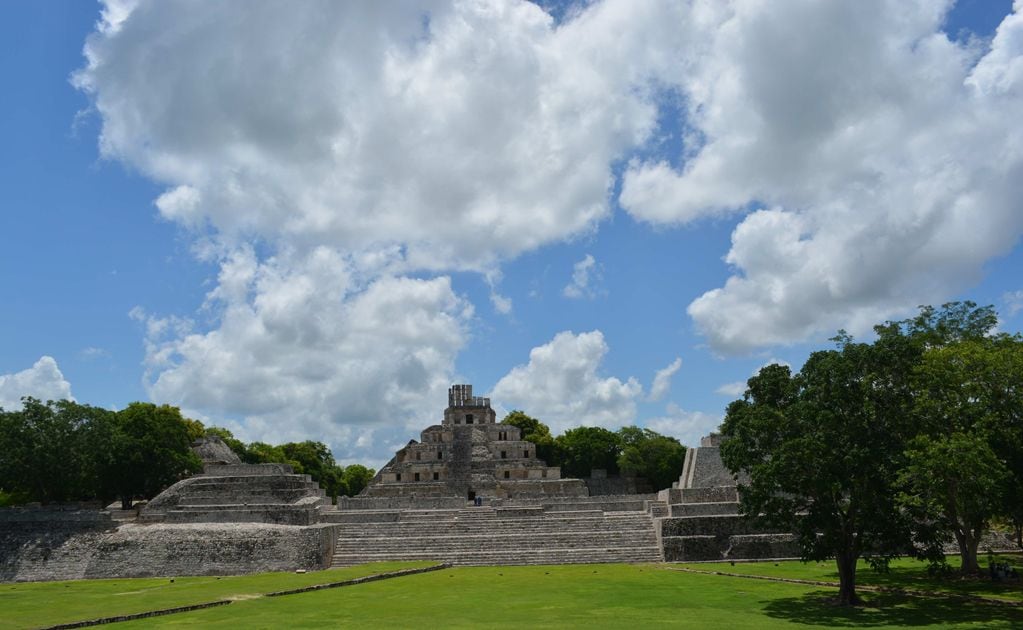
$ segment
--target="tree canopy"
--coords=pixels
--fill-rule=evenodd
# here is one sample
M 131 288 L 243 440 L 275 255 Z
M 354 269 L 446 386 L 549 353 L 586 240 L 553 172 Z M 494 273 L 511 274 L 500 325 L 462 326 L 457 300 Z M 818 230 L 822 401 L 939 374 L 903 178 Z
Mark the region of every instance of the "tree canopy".
M 659 434 L 652 430 L 633 426 L 621 427 L 618 433 L 622 449 L 617 461 L 619 469 L 623 472 L 628 472 L 647 479 L 654 489 L 668 488 L 679 478 L 687 449 L 677 439 Z
M 734 472 L 745 472 L 751 481 L 741 491 L 741 512 L 787 528 L 797 535 L 805 560 L 835 559 L 840 572 L 840 602 L 855 603 L 855 559 L 867 554 L 878 567 L 894 554 L 912 552 L 937 559 L 943 543 L 952 537 L 960 544 L 964 571 L 977 571 L 976 544 L 994 516 L 1003 515 L 1018 524 L 1023 432 L 1020 419 L 1023 351 L 1020 337 L 992 334 L 998 319 L 992 308 L 965 302 L 945 304 L 940 309 L 922 307 L 917 317 L 876 326 L 877 340 L 859 344 L 842 331 L 835 339 L 838 349 L 814 352 L 796 375 L 784 366 L 770 365 L 750 379 L 743 399 L 729 404 L 723 426 L 722 460 Z

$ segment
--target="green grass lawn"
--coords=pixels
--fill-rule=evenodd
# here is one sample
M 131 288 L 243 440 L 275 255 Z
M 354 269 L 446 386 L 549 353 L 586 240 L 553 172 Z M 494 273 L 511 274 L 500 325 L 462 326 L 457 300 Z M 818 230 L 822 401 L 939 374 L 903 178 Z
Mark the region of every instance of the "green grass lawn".
M 932 592 L 991 597 L 1023 602 L 1023 584 L 994 583 L 989 580 L 954 575 L 932 576 L 926 572 L 926 562 L 910 559 L 896 559 L 891 564 L 889 573 L 874 572 L 864 560 L 860 562 L 857 572 L 857 584 Z M 837 582 L 839 578 L 834 561 L 804 563 L 796 561 L 777 562 L 697 563 L 681 563 L 674 565 L 700 570 L 786 578 Z M 1023 574 L 1023 554 L 996 554 L 995 561 L 1011 563 Z M 949 556 L 948 561 L 953 569 L 958 569 L 960 562 L 959 556 Z M 986 569 L 988 561 L 987 555 L 980 558 L 982 568 Z
M 170 586 L 167 579 L 115 580 L 0 586 L 0 619 L 10 627 L 23 627 L 127 612 L 122 598 L 133 598 L 142 610 L 235 596 L 238 600 L 227 606 L 130 622 L 117 627 L 184 626 L 234 628 L 356 627 L 515 628 L 615 628 L 678 627 L 743 629 L 792 627 L 943 628 L 1023 628 L 1023 608 L 884 593 L 863 593 L 868 605 L 852 610 L 831 605 L 835 589 L 731 577 L 693 574 L 670 570 L 671 565 L 575 565 L 536 567 L 461 567 L 358 585 L 273 598 L 255 597 L 260 593 L 337 580 L 399 568 L 393 563 L 305 574 L 270 574 L 232 578 L 179 578 Z M 729 566 L 806 579 L 827 579 L 827 568 L 788 562 Z
M 786 627 L 832 627 L 1023 628 L 1023 609 L 889 594 L 868 594 L 868 606 L 856 609 L 838 608 L 829 602 L 835 590 L 764 581 L 676 572 L 661 565 L 569 565 L 541 567 L 464 567 L 350 587 L 277 598 L 240 601 L 229 606 L 129 623 L 127 627 L 162 626 L 191 626 L 231 628 L 332 627 L 378 628 L 382 627 L 493 628 L 615 628 L 678 627 L 743 629 Z
M 304 573 L 268 573 L 243 576 L 213 577 L 146 578 L 0 584 L 0 628 L 17 628 L 34 627 L 183 606 L 223 599 L 246 599 L 270 592 L 338 581 L 406 568 L 436 564 L 429 562 L 390 562 Z

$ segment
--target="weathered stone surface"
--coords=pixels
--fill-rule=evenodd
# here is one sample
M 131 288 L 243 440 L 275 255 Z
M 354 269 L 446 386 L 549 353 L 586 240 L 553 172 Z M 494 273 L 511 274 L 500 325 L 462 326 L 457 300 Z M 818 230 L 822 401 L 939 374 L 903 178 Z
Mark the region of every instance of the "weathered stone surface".
M 324 491 L 306 475 L 292 474 L 290 466 L 279 464 L 247 465 L 246 464 L 208 466 L 205 473 L 176 483 L 149 502 L 139 517 L 142 522 L 196 523 L 203 522 L 254 522 L 290 525 L 310 525 L 319 521 L 319 508 L 327 502 Z
M 257 572 L 323 568 L 329 565 L 337 535 L 335 526 L 300 527 L 246 523 L 185 525 L 169 524 L 146 525 L 134 524 L 115 525 L 106 514 L 99 512 L 70 514 L 46 510 L 13 515 L 7 510 L 0 510 L 0 581 L 33 581 L 96 578 L 192 575 L 224 575 Z
M 557 564 L 603 562 L 657 562 L 662 557 L 651 517 L 645 512 L 605 512 L 598 509 L 554 512 L 544 510 L 540 505 L 501 508 L 474 507 L 457 510 L 410 510 L 402 512 L 398 520 L 342 523 L 334 560 L 336 566 L 379 560 L 403 560 L 426 559 L 469 565 L 510 564 Z
M 701 447 L 688 449 L 679 482 L 672 488 L 660 491 L 657 498 L 667 503 L 670 516 L 659 519 L 658 530 L 665 559 L 669 561 L 700 561 L 709 560 L 798 557 L 799 551 L 790 534 L 768 527 L 758 520 L 745 518 L 739 514 L 737 479 L 724 467 L 720 457 L 721 436 L 713 433 L 701 439 Z
M 237 454 L 219 437 L 210 435 L 200 438 L 192 443 L 192 449 L 200 459 L 204 465 L 229 464 L 240 464 L 241 461 Z

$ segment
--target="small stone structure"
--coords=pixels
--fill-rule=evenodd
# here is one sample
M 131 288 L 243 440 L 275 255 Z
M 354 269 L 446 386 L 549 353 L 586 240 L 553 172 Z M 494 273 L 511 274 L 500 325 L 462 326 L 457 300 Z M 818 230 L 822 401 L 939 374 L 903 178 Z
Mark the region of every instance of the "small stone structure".
M 242 463 L 239 457 L 220 437 L 213 435 L 208 435 L 200 438 L 191 444 L 191 448 L 203 463 L 204 467 L 211 465 L 240 464 Z
M 307 475 L 294 474 L 292 467 L 286 464 L 206 464 L 203 473 L 177 482 L 152 500 L 141 512 L 140 521 L 147 523 L 253 522 L 289 525 L 309 525 L 319 522 L 319 508 L 329 503 L 324 490 Z
M 679 481 L 671 488 L 659 491 L 658 498 L 668 504 L 669 514 L 658 523 L 665 561 L 696 561 L 775 558 L 799 558 L 799 549 L 791 534 L 768 528 L 754 519 L 748 519 L 739 515 L 738 479 L 724 466 L 720 456 L 721 436 L 713 433 L 701 439 L 700 447 L 688 448 Z

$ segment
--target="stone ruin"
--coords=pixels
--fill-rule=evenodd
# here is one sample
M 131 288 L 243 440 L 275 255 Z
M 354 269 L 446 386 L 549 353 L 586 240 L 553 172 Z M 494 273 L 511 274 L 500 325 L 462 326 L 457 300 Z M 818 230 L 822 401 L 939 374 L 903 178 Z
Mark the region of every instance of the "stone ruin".
M 210 435 L 202 437 L 192 443 L 191 447 L 193 451 L 200 459 L 205 467 L 211 465 L 229 465 L 242 463 L 239 457 L 220 437 Z
M 580 497 L 589 495 L 585 484 L 579 479 L 561 479 L 560 468 L 548 466 L 536 456 L 535 444 L 521 439 L 520 428 L 497 422 L 489 398 L 474 396 L 471 385 L 454 385 L 449 389 L 448 404 L 441 424 L 430 426 L 422 432 L 420 441 L 412 440 L 383 467 L 360 495 L 359 499 L 392 498 L 462 497 L 472 502 L 477 496 L 504 499 L 519 497 Z
M 773 558 L 798 558 L 800 551 L 791 534 L 768 528 L 754 520 L 740 516 L 738 484 L 742 481 L 725 468 L 720 455 L 721 436 L 715 433 L 702 438 L 700 447 L 692 447 L 687 450 L 680 479 L 669 489 L 662 490 L 657 494 L 659 499 L 668 505 L 669 514 L 658 522 L 665 561 L 700 561 Z
M 194 445 L 204 464 L 204 472 L 174 484 L 136 513 L 16 509 L 0 510 L 0 581 L 156 575 L 220 575 L 272 570 L 316 569 L 379 560 L 429 559 L 462 564 L 549 564 L 595 562 L 646 562 L 798 557 L 791 535 L 765 529 L 739 515 L 737 482 L 720 462 L 720 437 L 712 434 L 688 450 L 679 482 L 656 494 L 591 495 L 582 480 L 561 478 L 560 470 L 537 458 L 533 443 L 522 440 L 519 428 L 497 422 L 488 398 L 473 395 L 471 385 L 453 385 L 441 423 L 429 427 L 395 454 L 358 497 L 342 498 L 333 507 L 315 482 L 284 464 L 246 465 L 219 438 L 205 438 Z

